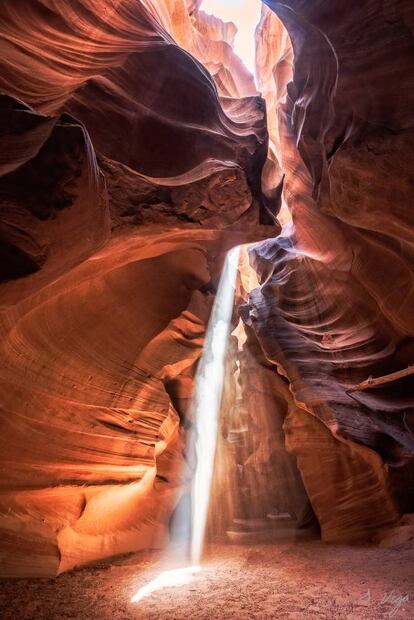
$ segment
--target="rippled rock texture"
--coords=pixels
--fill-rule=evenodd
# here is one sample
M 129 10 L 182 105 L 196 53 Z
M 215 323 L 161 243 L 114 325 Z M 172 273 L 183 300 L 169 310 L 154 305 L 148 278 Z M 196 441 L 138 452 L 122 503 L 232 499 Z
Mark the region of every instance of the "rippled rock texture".
M 166 543 L 168 520 L 189 477 L 184 458 L 186 414 L 213 296 L 208 291 L 216 284 L 226 251 L 235 244 L 257 238 L 261 207 L 260 174 L 268 150 L 263 101 L 254 93 L 243 92 L 243 98 L 221 98 L 208 71 L 171 39 L 150 2 L 56 1 L 4 2 L 0 23 L 2 36 L 0 117 L 1 353 L 2 463 L 0 483 L 1 574 L 49 576 L 97 559 Z
M 4 0 L 0 17 L 0 248 L 2 464 L 0 478 L 1 574 L 49 576 L 104 557 L 165 544 L 169 517 L 189 476 L 184 459 L 194 374 L 225 250 L 239 243 L 270 237 L 250 248 L 249 283 L 241 272 L 237 307 L 245 334 L 238 342 L 238 380 L 225 396 L 227 405 L 235 398 L 248 422 L 250 445 L 242 466 L 271 489 L 272 501 L 264 493 L 260 505 L 289 512 L 304 526 L 316 514 L 324 541 L 362 541 L 401 538 L 400 514 L 414 511 L 413 466 L 414 441 L 413 374 L 388 382 L 387 377 L 414 364 L 413 182 L 414 14 L 409 0 L 349 2 L 266 1 L 256 34 L 258 88 L 232 49 L 235 27 L 202 12 L 198 1 L 174 0 L 29 0 L 24 3 Z M 362 381 L 382 375 L 382 384 L 354 390 Z M 226 479 L 238 484 L 234 468 Z
M 297 456 L 299 468 L 325 540 L 368 540 L 373 533 L 397 522 L 401 511 L 413 512 L 414 376 L 409 367 L 414 363 L 414 261 L 412 200 L 413 192 L 413 50 L 414 12 L 410 2 L 363 3 L 287 2 L 265 1 L 285 25 L 293 42 L 294 75 L 277 110 L 280 141 L 280 161 L 284 179 L 283 193 L 292 222 L 284 237 L 258 244 L 251 252 L 251 262 L 261 277 L 262 285 L 251 292 L 244 315 L 248 325 L 254 330 L 266 359 L 287 379 L 295 403 L 284 420 L 287 448 Z M 370 387 L 369 380 L 409 368 L 405 377 Z M 351 390 L 362 381 L 368 380 L 368 390 Z M 262 22 L 262 40 L 271 25 Z

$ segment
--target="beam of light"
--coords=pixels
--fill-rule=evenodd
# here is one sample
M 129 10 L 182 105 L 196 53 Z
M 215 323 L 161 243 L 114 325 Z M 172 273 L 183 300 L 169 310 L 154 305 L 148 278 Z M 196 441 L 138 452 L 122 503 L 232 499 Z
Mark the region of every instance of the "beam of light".
M 234 46 L 234 50 L 249 71 L 255 76 L 255 29 L 260 19 L 262 0 L 203 0 L 200 8 L 207 13 L 212 14 L 225 21 L 232 21 L 236 26 L 238 31 L 235 37 Z
M 227 349 L 234 302 L 235 287 L 240 251 L 240 247 L 235 247 L 227 253 L 226 259 L 205 338 L 203 353 L 197 369 L 194 400 L 194 420 L 196 436 L 195 443 L 195 449 L 197 462 L 192 491 L 192 524 L 191 559 L 194 564 L 198 564 L 201 558 L 210 496 L 211 482 L 216 448 L 218 420 L 221 404 L 224 375 L 225 357 Z
M 218 421 L 222 396 L 226 353 L 228 344 L 234 303 L 235 287 L 240 255 L 240 247 L 235 247 L 227 253 L 205 338 L 204 348 L 198 367 L 195 382 L 195 392 L 193 402 L 193 412 L 196 436 L 195 441 L 195 455 L 197 460 L 192 492 L 192 521 L 191 554 L 192 565 L 161 572 L 158 576 L 138 590 L 131 599 L 131 603 L 136 603 L 156 592 L 165 588 L 184 586 L 191 582 L 201 570 L 199 563 L 202 551 L 210 496 L 210 492 L 216 447 Z
M 187 566 L 187 567 L 164 571 L 154 579 L 139 589 L 131 599 L 132 604 L 138 602 L 149 596 L 153 593 L 162 589 L 172 587 L 177 587 L 186 585 L 192 581 L 197 573 L 201 571 L 201 566 Z

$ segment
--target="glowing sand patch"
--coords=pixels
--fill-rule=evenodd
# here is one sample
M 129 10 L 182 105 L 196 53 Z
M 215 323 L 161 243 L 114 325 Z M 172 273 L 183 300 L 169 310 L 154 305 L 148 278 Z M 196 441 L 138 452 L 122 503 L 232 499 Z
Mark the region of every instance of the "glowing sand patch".
M 162 589 L 172 587 L 179 587 L 187 584 L 191 582 L 196 574 L 201 571 L 201 566 L 190 566 L 182 568 L 176 569 L 163 572 L 150 582 L 138 590 L 135 595 L 131 598 L 131 602 L 135 603 L 140 601 L 149 596 L 153 593 Z

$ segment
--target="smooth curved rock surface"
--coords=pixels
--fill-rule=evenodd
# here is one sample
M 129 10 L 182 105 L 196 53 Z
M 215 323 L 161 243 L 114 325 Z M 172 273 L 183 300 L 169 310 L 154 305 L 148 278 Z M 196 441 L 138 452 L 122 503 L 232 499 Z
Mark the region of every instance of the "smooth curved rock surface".
M 363 391 L 351 391 L 354 386 L 371 377 L 379 377 L 408 368 L 414 361 L 413 222 L 409 206 L 413 191 L 412 130 L 414 119 L 409 109 L 412 97 L 413 53 L 413 11 L 410 2 L 363 2 L 349 8 L 349 3 L 265 1 L 287 28 L 292 41 L 294 57 L 293 81 L 288 85 L 286 101 L 281 101 L 277 110 L 280 139 L 280 163 L 284 175 L 283 196 L 292 219 L 283 236 L 258 245 L 251 251 L 251 264 L 261 276 L 262 285 L 251 292 L 243 316 L 255 332 L 265 356 L 288 381 L 296 406 L 324 424 L 323 428 L 303 417 L 303 430 L 285 421 L 289 433 L 288 446 L 296 455 L 305 485 L 326 540 L 345 540 L 347 530 L 351 538 L 367 539 L 385 526 L 397 523 L 400 512 L 414 510 L 414 495 L 412 486 L 414 399 L 412 375 Z M 319 434 L 326 427 L 338 443 L 322 467 Z M 353 455 L 369 448 L 364 459 L 369 469 L 364 479 Z M 343 471 L 335 488 L 330 472 Z M 360 497 L 368 496 L 375 506 L 368 510 Z M 364 516 L 372 511 L 376 518 L 367 523 Z M 408 88 L 403 95 L 400 85 L 403 81 Z M 347 514 L 341 513 L 341 504 L 347 505 Z M 322 489 L 331 489 L 323 498 Z M 343 475 L 345 487 L 338 485 Z
M 32 0 L 24 8 L 6 1 L 0 23 L 0 31 L 5 33 L 1 66 L 0 89 L 23 100 L 42 113 L 54 114 L 65 108 L 85 123 L 96 149 L 104 155 L 117 160 L 142 174 L 156 178 L 179 177 L 182 184 L 198 180 L 226 167 L 243 167 L 256 192 L 260 189 L 255 180 L 266 156 L 267 142 L 263 105 L 253 91 L 235 103 L 221 101 L 213 81 L 201 64 L 175 44 L 165 30 L 156 10 L 153 15 L 144 3 L 131 0 L 109 5 L 104 12 L 95 0 L 83 0 L 73 5 L 46 0 L 41 2 Z M 118 137 L 114 140 L 114 126 Z
M 195 365 L 200 354 L 212 296 L 226 251 L 234 244 L 264 236 L 259 230 L 261 169 L 266 156 L 267 136 L 263 103 L 259 97 L 221 98 L 210 75 L 197 60 L 175 44 L 156 15 L 143 3 L 129 0 L 105 5 L 94 0 L 66 3 L 46 1 L 29 1 L 24 7 L 6 1 L 0 18 L 1 44 L 0 113 L 0 230 L 2 266 L 0 291 L 3 369 L 1 383 L 3 478 L 0 483 L 2 545 L 1 574 L 48 576 L 94 560 L 134 550 L 166 544 L 170 515 L 189 479 L 184 453 L 186 431 L 183 427 L 191 397 Z

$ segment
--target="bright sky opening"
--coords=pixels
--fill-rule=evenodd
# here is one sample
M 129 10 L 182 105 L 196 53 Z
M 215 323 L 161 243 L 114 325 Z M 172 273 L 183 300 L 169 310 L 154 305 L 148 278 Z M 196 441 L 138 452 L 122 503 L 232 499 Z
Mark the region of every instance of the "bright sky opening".
M 242 60 L 245 65 L 254 76 L 255 72 L 255 29 L 260 17 L 262 0 L 203 0 L 200 8 L 207 13 L 212 14 L 226 22 L 231 21 L 234 23 L 238 30 L 235 40 L 234 48 L 236 53 Z

